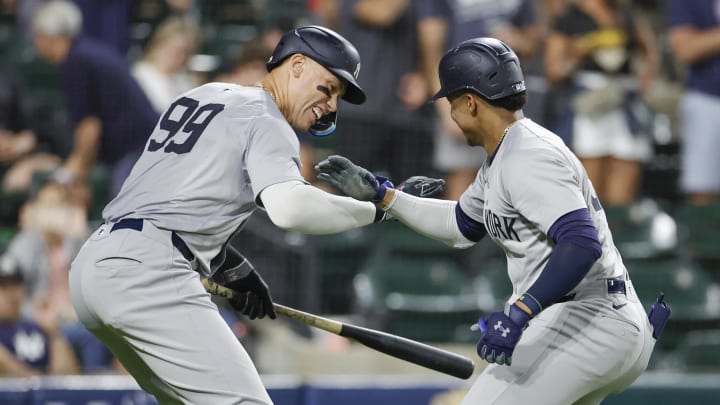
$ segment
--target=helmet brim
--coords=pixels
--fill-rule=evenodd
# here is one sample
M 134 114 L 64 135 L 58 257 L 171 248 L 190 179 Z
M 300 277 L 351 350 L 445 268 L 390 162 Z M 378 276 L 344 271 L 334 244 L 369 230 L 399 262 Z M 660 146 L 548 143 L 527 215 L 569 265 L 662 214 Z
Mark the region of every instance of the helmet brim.
M 448 96 L 450 92 L 446 89 L 441 88 L 437 93 L 430 98 L 429 102 L 433 103 L 439 99 L 444 98 Z
M 362 89 L 357 82 L 354 76 L 344 69 L 340 69 L 331 67 L 327 67 L 329 70 L 346 82 L 346 89 L 345 93 L 342 98 L 343 99 L 353 104 L 363 104 L 366 100 L 366 95 Z

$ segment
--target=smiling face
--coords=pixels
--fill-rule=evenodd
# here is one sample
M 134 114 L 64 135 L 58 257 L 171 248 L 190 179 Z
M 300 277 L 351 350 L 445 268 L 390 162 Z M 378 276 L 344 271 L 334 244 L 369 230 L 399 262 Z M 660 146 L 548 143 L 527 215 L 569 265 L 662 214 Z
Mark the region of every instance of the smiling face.
M 310 58 L 298 54 L 291 57 L 290 64 L 292 77 L 288 85 L 289 103 L 286 117 L 291 126 L 297 130 L 306 131 L 321 117 L 337 110 L 338 102 L 345 92 L 345 83 L 330 71 Z

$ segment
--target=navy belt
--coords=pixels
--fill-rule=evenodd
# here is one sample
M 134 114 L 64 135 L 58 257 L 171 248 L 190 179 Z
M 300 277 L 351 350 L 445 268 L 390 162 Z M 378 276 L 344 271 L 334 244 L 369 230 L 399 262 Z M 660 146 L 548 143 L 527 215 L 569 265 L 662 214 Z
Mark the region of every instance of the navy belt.
M 143 227 L 143 219 L 133 218 L 125 218 L 113 224 L 110 233 L 120 229 L 131 229 L 137 231 L 142 231 Z M 173 245 L 183 256 L 186 260 L 191 261 L 195 259 L 194 255 L 175 231 L 171 231 L 171 241 Z
M 607 289 L 607 294 L 626 294 L 626 284 L 624 279 L 620 278 L 616 278 L 612 279 L 606 279 Z M 565 296 L 559 299 L 556 303 L 560 303 L 574 300 L 576 294 L 572 293 Z

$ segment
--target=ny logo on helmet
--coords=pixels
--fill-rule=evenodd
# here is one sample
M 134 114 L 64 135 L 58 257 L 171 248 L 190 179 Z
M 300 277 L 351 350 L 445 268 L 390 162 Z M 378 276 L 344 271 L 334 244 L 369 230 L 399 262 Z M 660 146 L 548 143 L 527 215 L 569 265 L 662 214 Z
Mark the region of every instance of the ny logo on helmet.
M 353 73 L 354 78 L 357 79 L 359 74 L 360 68 L 360 63 L 358 63 Z

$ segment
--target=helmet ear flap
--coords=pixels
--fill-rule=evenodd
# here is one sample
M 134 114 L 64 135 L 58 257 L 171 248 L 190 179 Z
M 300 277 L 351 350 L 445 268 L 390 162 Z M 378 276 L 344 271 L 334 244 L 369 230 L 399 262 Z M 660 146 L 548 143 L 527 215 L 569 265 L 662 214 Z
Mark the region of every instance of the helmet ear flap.
M 336 112 L 331 112 L 319 118 L 309 129 L 310 134 L 321 137 L 326 136 L 331 134 L 335 131 L 336 127 L 337 120 L 337 116 Z

